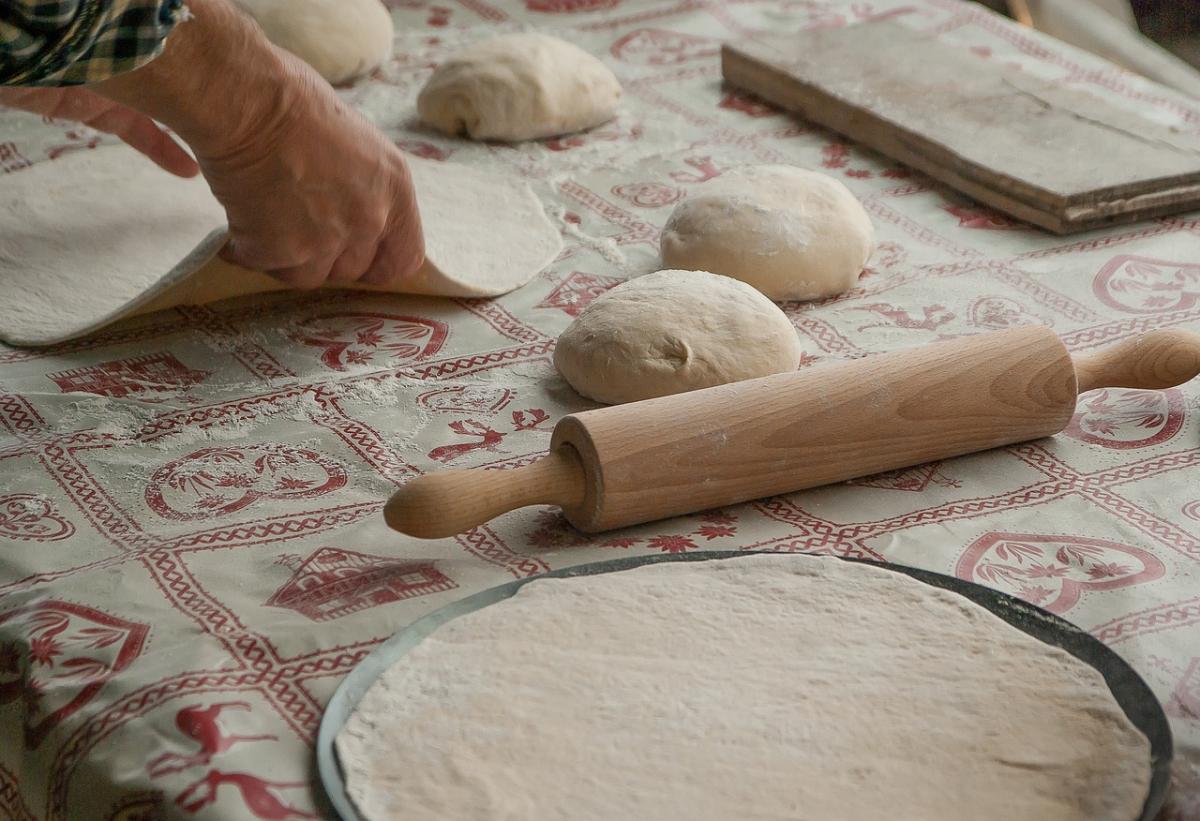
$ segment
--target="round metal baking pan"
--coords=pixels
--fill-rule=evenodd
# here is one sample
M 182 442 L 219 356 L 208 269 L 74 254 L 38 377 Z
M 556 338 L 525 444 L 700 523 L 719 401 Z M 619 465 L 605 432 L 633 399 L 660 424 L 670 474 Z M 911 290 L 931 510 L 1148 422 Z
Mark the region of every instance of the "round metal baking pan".
M 1154 821 L 1166 801 L 1174 742 L 1162 707 L 1141 677 L 1120 657 L 1100 641 L 1060 617 L 1001 592 L 953 577 L 919 569 L 858 559 L 842 559 L 876 566 L 909 576 L 921 582 L 957 593 L 985 608 L 1022 631 L 1050 645 L 1057 646 L 1098 670 L 1104 677 L 1114 697 L 1134 725 L 1148 737 L 1151 747 L 1151 781 L 1146 803 L 1136 821 Z M 327 797 L 343 821 L 363 821 L 349 797 L 333 741 L 372 684 L 388 668 L 445 622 L 512 596 L 524 585 L 546 578 L 564 578 L 620 571 L 665 561 L 710 561 L 753 555 L 756 551 L 700 551 L 683 554 L 640 556 L 581 565 L 507 583 L 473 595 L 434 611 L 399 631 L 364 659 L 341 683 L 326 708 L 319 730 L 316 749 L 318 772 Z M 800 552 L 774 555 L 808 556 Z

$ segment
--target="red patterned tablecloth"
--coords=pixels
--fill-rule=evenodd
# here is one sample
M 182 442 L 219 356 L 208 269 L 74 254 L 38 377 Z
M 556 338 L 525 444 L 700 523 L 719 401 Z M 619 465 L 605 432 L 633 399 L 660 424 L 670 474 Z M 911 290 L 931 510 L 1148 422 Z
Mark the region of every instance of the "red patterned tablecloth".
M 744 163 L 794 163 L 836 175 L 862 199 L 877 228 L 880 247 L 858 289 L 828 303 L 785 306 L 804 342 L 806 366 L 1027 323 L 1049 324 L 1077 352 L 1162 326 L 1200 327 L 1200 219 L 1184 216 L 1065 239 L 1024 228 L 863 150 L 721 87 L 717 54 L 720 41 L 756 33 L 841 25 L 888 13 L 989 60 L 1095 92 L 1188 131 L 1200 131 L 1200 106 L 956 0 L 776 0 L 649 2 L 642 0 L 391 0 L 399 34 L 394 62 L 345 94 L 409 151 L 449 162 L 506 166 L 527 175 L 566 236 L 565 253 L 529 286 L 498 300 L 448 300 L 350 295 L 292 295 L 179 309 L 130 321 L 85 340 L 41 350 L 0 349 L 0 816 L 16 818 L 305 818 L 321 812 L 310 751 L 324 704 L 342 678 L 385 637 L 434 608 L 509 579 L 619 555 L 713 549 L 807 550 L 883 559 L 954 574 L 1014 593 L 1066 617 L 1111 645 L 1144 675 L 1168 711 L 1177 739 L 1175 821 L 1200 815 L 1200 383 L 1157 394 L 1115 389 L 1086 395 L 1069 430 L 1053 439 L 592 538 L 573 532 L 553 509 L 526 509 L 455 539 L 423 543 L 390 533 L 380 518 L 381 501 L 405 478 L 451 466 L 517 467 L 544 452 L 555 420 L 586 405 L 556 377 L 550 359 L 555 337 L 588 301 L 629 275 L 656 269 L 658 233 L 673 204 L 725 169 Z M 617 120 L 591 133 L 514 147 L 477 145 L 432 135 L 414 124 L 414 96 L 433 65 L 465 40 L 530 26 L 560 34 L 599 55 L 618 73 L 627 93 Z M 8 114 L 0 118 L 0 171 L 10 173 L 98 143 L 89 130 Z

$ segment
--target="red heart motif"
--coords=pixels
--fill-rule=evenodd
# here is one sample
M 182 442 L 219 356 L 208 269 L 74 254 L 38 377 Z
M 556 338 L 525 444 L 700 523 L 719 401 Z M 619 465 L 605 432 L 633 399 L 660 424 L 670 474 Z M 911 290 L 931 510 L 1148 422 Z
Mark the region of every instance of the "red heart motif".
M 425 318 L 370 312 L 341 312 L 311 317 L 300 322 L 289 336 L 295 341 L 323 349 L 321 360 L 332 370 L 345 371 L 348 365 L 389 365 L 421 359 L 438 352 L 450 331 L 445 323 Z
M 0 537 L 25 541 L 56 541 L 68 538 L 75 533 L 75 526 L 59 514 L 48 499 L 30 493 L 20 493 L 0 496 Z
M 1161 561 L 1148 551 L 1106 540 L 1069 536 L 1008 533 L 989 533 L 969 545 L 956 564 L 955 575 L 1014 595 L 1055 613 L 1064 613 L 1077 603 L 1083 590 L 1110 590 L 1151 581 L 1164 576 L 1165 568 Z
M 1120 255 L 1105 264 L 1096 277 L 1093 284 L 1094 293 L 1105 304 L 1115 309 L 1131 313 L 1159 313 L 1189 309 L 1200 301 L 1200 265 L 1174 262 L 1138 256 Z
M 129 665 L 140 653 L 150 627 L 144 624 L 127 621 L 75 603 L 44 599 L 35 604 L 0 614 L 0 684 L 0 705 L 22 699 L 25 703 L 25 740 L 27 748 L 37 747 L 53 728 L 92 700 L 109 679 Z
M 150 508 L 164 518 L 187 521 L 231 514 L 247 507 L 262 498 L 281 499 L 312 498 L 338 489 L 346 485 L 348 477 L 344 468 L 334 460 L 310 450 L 272 443 L 237 447 L 204 448 L 161 466 L 152 476 L 145 492 L 145 499 Z
M 1064 433 L 1077 440 L 1111 449 L 1136 449 L 1161 444 L 1173 438 L 1181 430 L 1185 416 L 1184 395 L 1179 390 L 1150 391 L 1116 388 L 1110 388 L 1092 392 L 1081 404 Z
M 485 414 L 493 414 L 501 410 L 510 403 L 514 395 L 512 390 L 500 387 L 471 385 L 438 389 L 420 394 L 417 398 L 417 403 L 422 407 L 435 412 Z
M 1031 312 L 1015 300 L 1006 297 L 994 296 L 985 296 L 974 301 L 968 309 L 968 320 L 975 326 L 991 330 L 998 330 L 1035 325 L 1049 325 L 1054 324 L 1045 318 Z
M 618 278 L 575 271 L 561 281 L 559 285 L 542 301 L 535 307 L 542 308 L 558 308 L 573 317 L 577 316 L 593 301 L 602 294 L 624 280 Z

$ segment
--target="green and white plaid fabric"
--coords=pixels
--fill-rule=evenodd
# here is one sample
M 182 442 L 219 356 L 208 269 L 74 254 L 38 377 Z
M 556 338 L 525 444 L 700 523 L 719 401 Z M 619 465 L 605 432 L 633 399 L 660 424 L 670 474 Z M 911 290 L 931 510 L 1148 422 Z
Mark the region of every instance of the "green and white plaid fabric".
M 138 67 L 159 54 L 167 35 L 176 23 L 187 15 L 182 0 L 0 0 L 0 85 L 30 85 L 59 86 L 92 83 Z

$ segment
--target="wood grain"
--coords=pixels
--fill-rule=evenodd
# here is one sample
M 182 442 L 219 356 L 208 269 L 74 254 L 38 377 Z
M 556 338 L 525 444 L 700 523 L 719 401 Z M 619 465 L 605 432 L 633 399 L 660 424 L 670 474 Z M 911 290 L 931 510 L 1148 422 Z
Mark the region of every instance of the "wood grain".
M 1075 371 L 1069 353 L 1051 330 L 1035 327 L 977 336 L 650 400 L 575 414 L 559 421 L 551 446 L 571 445 L 579 455 L 588 477 L 589 492 L 583 503 L 564 508 L 571 522 L 584 531 L 602 530 L 807 488 L 1054 434 L 1062 429 L 1073 415 L 1076 395 Z
M 877 150 L 1001 211 L 1056 233 L 1069 233 L 1200 207 L 1200 139 L 1162 126 L 1086 93 L 1026 75 L 888 20 L 728 44 L 722 50 L 723 74 L 729 83 Z
M 1030 327 L 992 333 L 567 416 L 556 425 L 549 456 L 528 467 L 510 471 L 482 470 L 449 471 L 416 479 L 397 492 L 384 508 L 388 525 L 407 534 L 428 538 L 455 535 L 513 508 L 531 504 L 559 504 L 573 525 L 585 531 L 605 530 L 851 479 L 1056 434 L 1071 420 L 1079 392 L 1101 387 L 1168 388 L 1200 376 L 1200 334 L 1178 329 L 1157 330 L 1074 360 L 1052 330 Z
M 1185 383 L 1200 375 L 1200 334 L 1180 329 L 1164 329 L 1148 333 L 1105 348 L 1097 353 L 1075 357 L 1079 393 L 1103 387 L 1121 387 L 1148 390 L 1164 389 Z
M 391 497 L 384 507 L 385 522 L 393 529 L 420 538 L 443 538 L 461 533 L 513 509 L 536 504 L 552 504 L 567 507 L 580 504 L 585 492 L 583 472 L 578 459 L 569 447 L 554 450 L 533 464 L 512 470 L 455 470 L 443 471 L 408 482 Z

